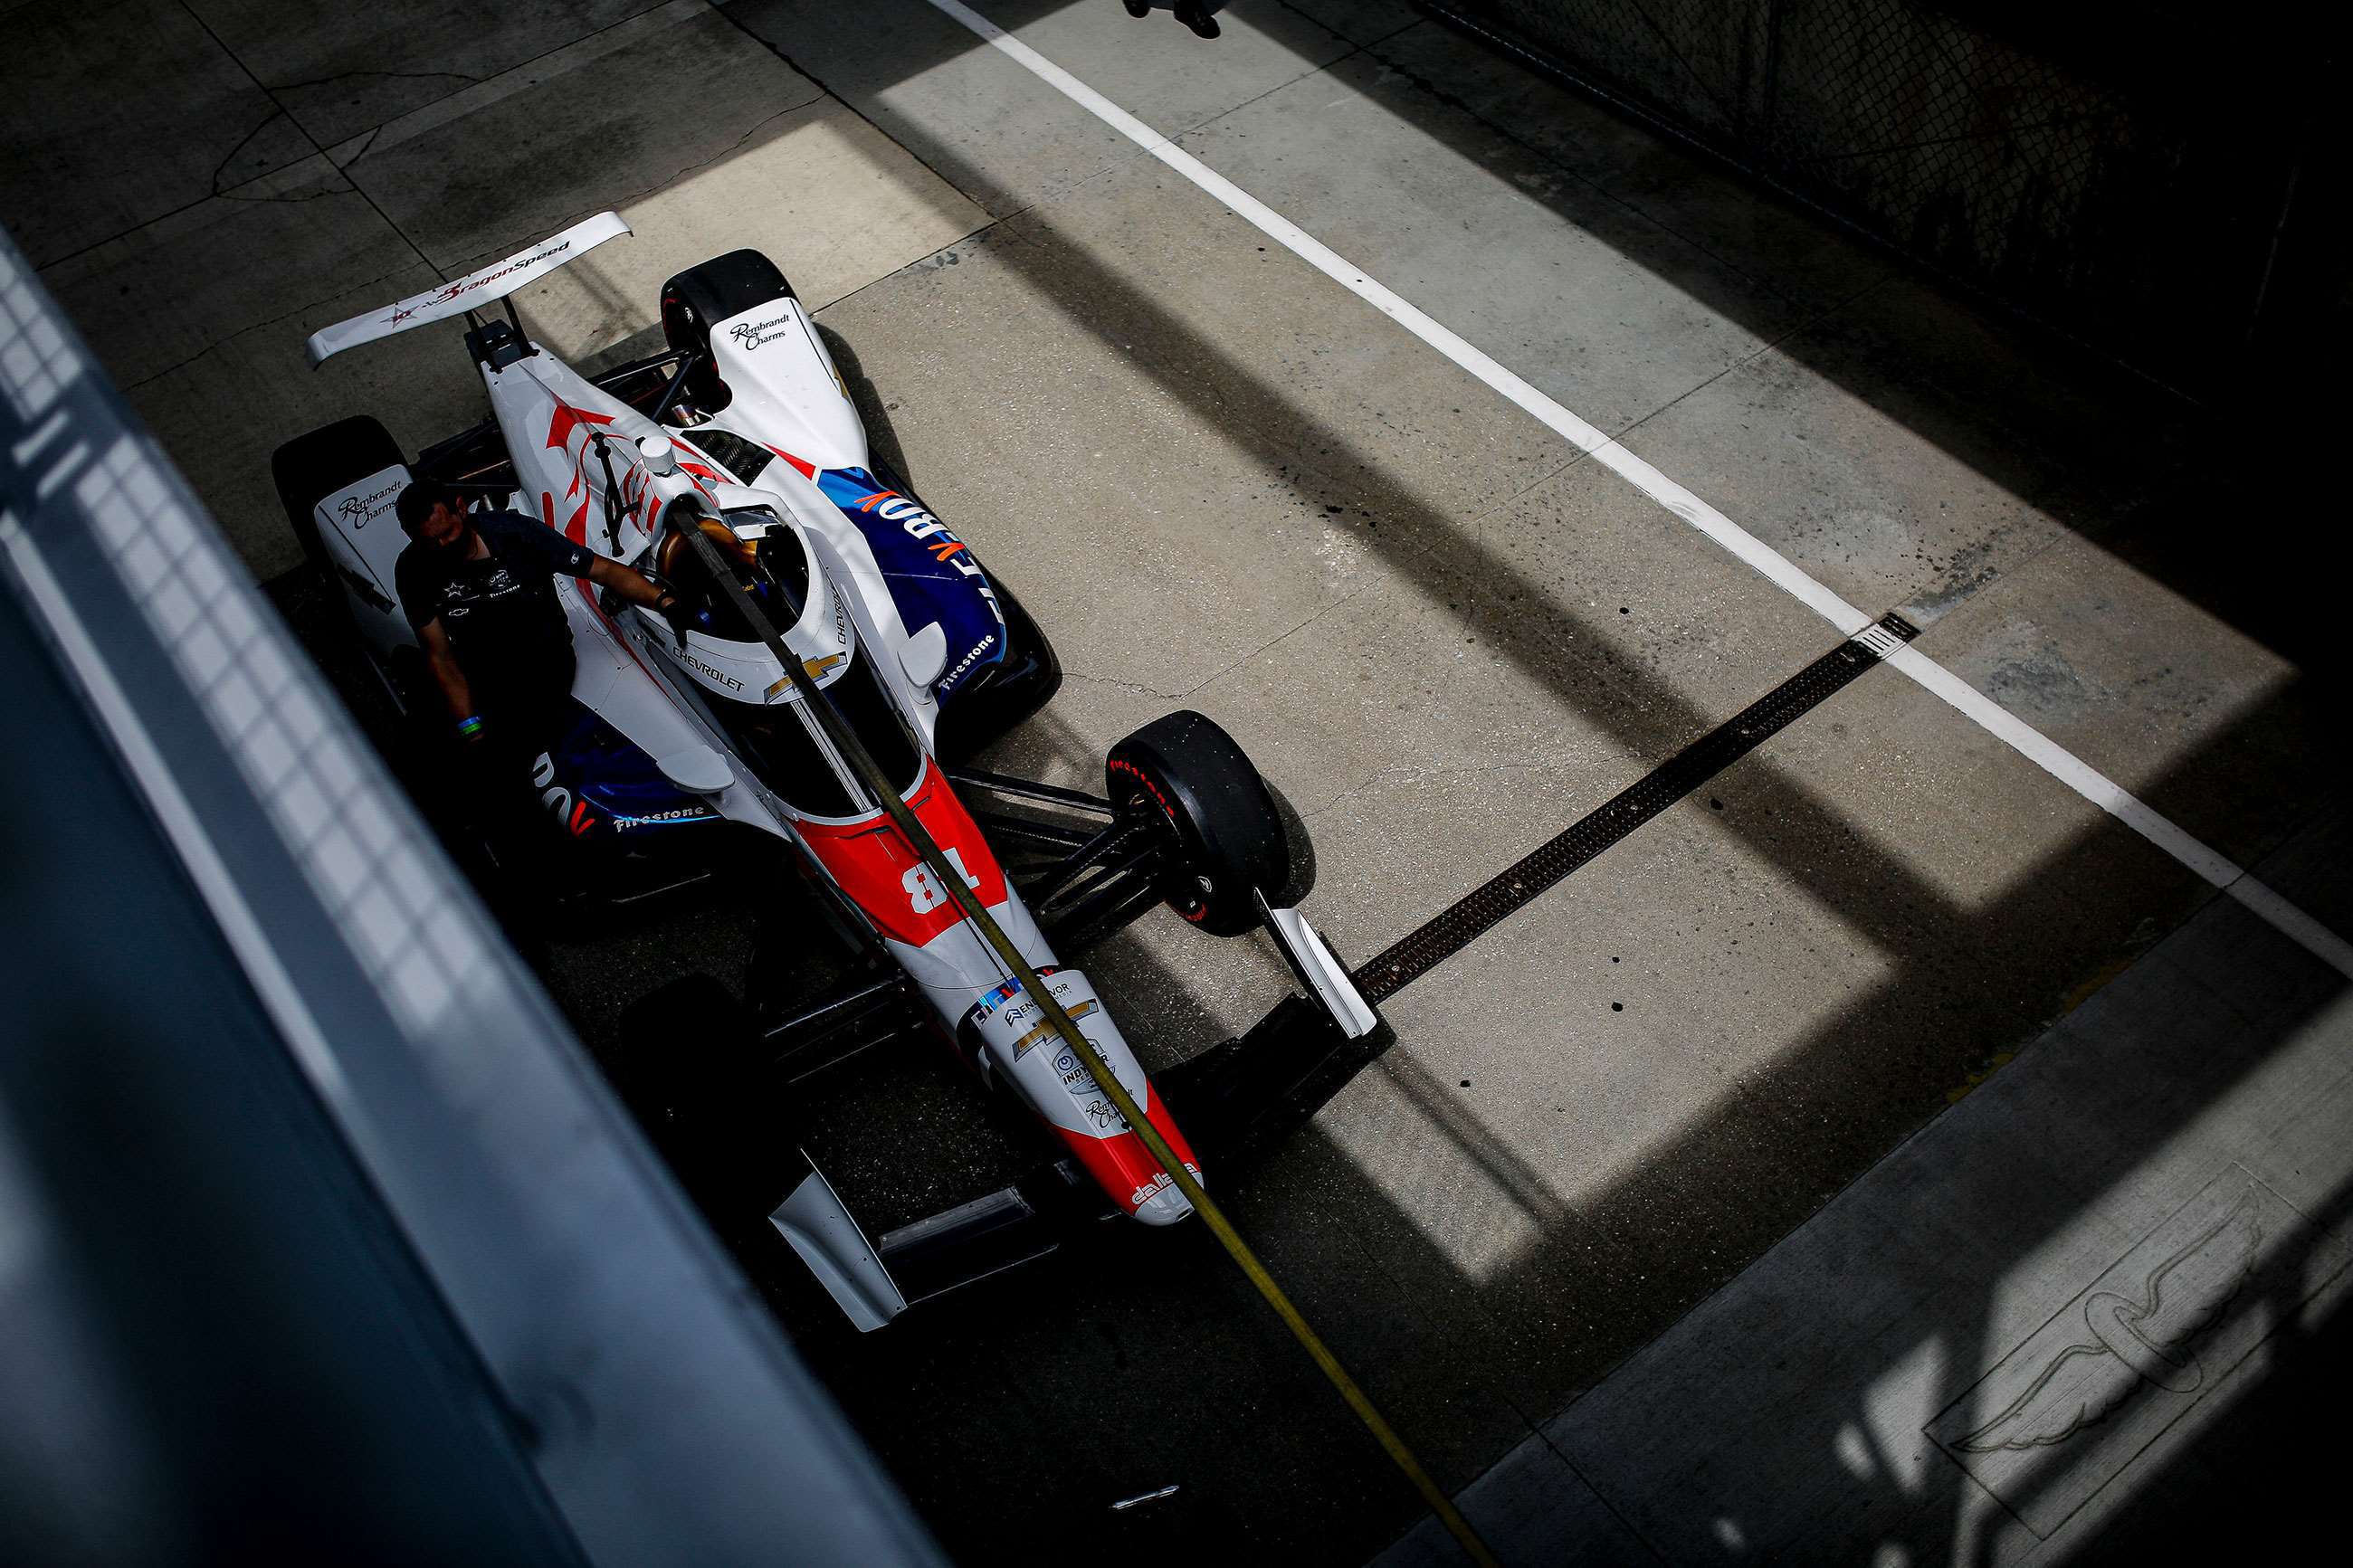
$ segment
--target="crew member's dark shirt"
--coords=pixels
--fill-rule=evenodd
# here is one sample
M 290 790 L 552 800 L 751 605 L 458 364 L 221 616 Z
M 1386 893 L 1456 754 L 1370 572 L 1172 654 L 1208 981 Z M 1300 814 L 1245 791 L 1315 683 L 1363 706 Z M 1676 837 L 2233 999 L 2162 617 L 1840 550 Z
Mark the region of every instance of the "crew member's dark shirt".
M 409 543 L 396 563 L 396 589 L 411 626 L 419 628 L 439 617 L 462 668 L 473 678 L 493 673 L 496 666 L 512 661 L 534 662 L 559 650 L 569 651 L 569 628 L 554 594 L 554 579 L 558 575 L 586 576 L 595 555 L 539 521 L 511 510 L 470 513 L 470 521 L 487 547 L 484 558 L 465 561 L 418 542 Z

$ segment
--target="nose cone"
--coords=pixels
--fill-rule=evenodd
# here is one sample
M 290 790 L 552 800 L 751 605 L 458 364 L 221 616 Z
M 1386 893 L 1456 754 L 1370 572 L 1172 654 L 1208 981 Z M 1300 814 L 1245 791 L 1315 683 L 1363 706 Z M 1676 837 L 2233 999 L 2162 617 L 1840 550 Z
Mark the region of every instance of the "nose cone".
M 1174 1185 L 1162 1187 L 1134 1210 L 1134 1217 L 1146 1225 L 1158 1226 L 1171 1225 L 1189 1215 L 1194 1212 L 1191 1205 Z

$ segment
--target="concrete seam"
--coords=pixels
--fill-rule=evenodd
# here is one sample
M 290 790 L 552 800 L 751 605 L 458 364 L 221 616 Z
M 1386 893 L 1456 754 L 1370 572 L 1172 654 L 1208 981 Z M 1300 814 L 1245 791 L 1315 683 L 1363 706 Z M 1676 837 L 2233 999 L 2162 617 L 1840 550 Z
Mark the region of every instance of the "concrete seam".
M 1357 50 L 1362 52 L 1415 28 L 1425 25 L 1425 19 L 1419 16 L 1374 39 L 1357 42 L 1338 32 L 1321 19 L 1303 10 L 1291 0 L 1275 0 L 1279 5 L 1345 42 L 1355 43 Z
M 1408 29 L 1402 29 L 1362 48 L 1415 89 L 1457 110 L 1605 200 L 1675 238 L 1753 286 L 1793 305 L 1802 301 L 1765 279 L 1755 276 L 1700 240 L 1691 237 L 1642 206 L 1588 175 L 1563 164 L 1557 157 L 1515 133 L 1511 128 L 1488 118 L 1461 99 L 1440 89 L 1428 78 L 1379 53 L 1379 45 L 1389 42 Z
M 1884 287 L 1889 279 L 1881 278 L 1844 299 L 1823 308 L 1725 365 L 1650 411 L 1626 424 L 1610 437 L 1611 441 L 1624 440 L 1690 398 L 1782 348 L 1792 340 L 1840 314 L 1873 291 Z M 1564 463 L 1563 469 L 1596 455 L 1594 451 L 1579 449 Z
M 857 298 L 874 287 L 921 267 L 979 237 L 986 235 L 1004 223 L 1006 218 L 993 218 L 960 235 L 930 253 L 892 269 L 819 305 L 807 308 L 812 318 Z
M 1314 612 L 1295 625 L 1270 639 L 1248 654 L 1239 657 L 1176 697 L 1180 700 L 1189 699 L 1234 670 L 1248 663 L 1366 593 L 1372 584 L 1364 584 Z
M 1653 1542 L 1634 1521 L 1576 1462 L 1572 1456 L 1559 1445 L 1540 1426 L 1534 1428 L 1538 1439 L 1587 1489 L 1631 1538 L 1640 1544 L 1662 1567 L 1672 1563 L 1657 1543 Z
M 143 375 L 137 380 L 119 383 L 119 390 L 129 394 L 195 363 L 252 332 L 298 318 L 333 300 L 365 291 L 370 292 L 398 275 L 397 270 L 378 276 L 320 300 L 309 301 L 265 320 L 242 325 L 188 356 Z
M 276 94 L 227 43 L 207 22 L 183 0 L 183 7 L 227 58 L 235 61 L 239 70 L 282 110 L 286 108 Z M 448 276 L 390 216 L 365 189 L 345 176 L 353 192 L 360 195 L 385 224 L 437 277 L 446 279 Z M 289 112 L 289 118 L 300 129 L 300 122 Z

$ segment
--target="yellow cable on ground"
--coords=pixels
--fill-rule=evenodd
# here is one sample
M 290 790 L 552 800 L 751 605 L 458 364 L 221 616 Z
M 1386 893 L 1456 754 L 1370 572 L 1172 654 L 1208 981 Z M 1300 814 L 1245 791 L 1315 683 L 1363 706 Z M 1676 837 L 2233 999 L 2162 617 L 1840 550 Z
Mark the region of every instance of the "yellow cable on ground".
M 681 535 L 784 668 L 804 704 L 930 873 L 995 952 L 1001 964 L 1036 1004 L 1234 1261 L 1478 1568 L 1501 1568 L 1484 1543 L 1305 1319 L 1123 1085 L 1065 1009 L 998 925 L 840 716 L 700 528 L 680 524 L 673 507 L 664 520 Z

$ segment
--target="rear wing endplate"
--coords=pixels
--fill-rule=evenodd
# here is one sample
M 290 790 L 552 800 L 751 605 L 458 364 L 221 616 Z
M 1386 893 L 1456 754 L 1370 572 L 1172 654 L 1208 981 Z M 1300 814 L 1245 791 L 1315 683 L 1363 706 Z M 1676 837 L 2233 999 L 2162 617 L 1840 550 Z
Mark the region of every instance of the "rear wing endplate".
M 457 316 L 514 292 L 607 240 L 633 232 L 628 223 L 617 213 L 607 210 L 480 270 L 392 305 L 373 310 L 311 334 L 305 348 L 314 368 L 335 353 L 419 326 Z

